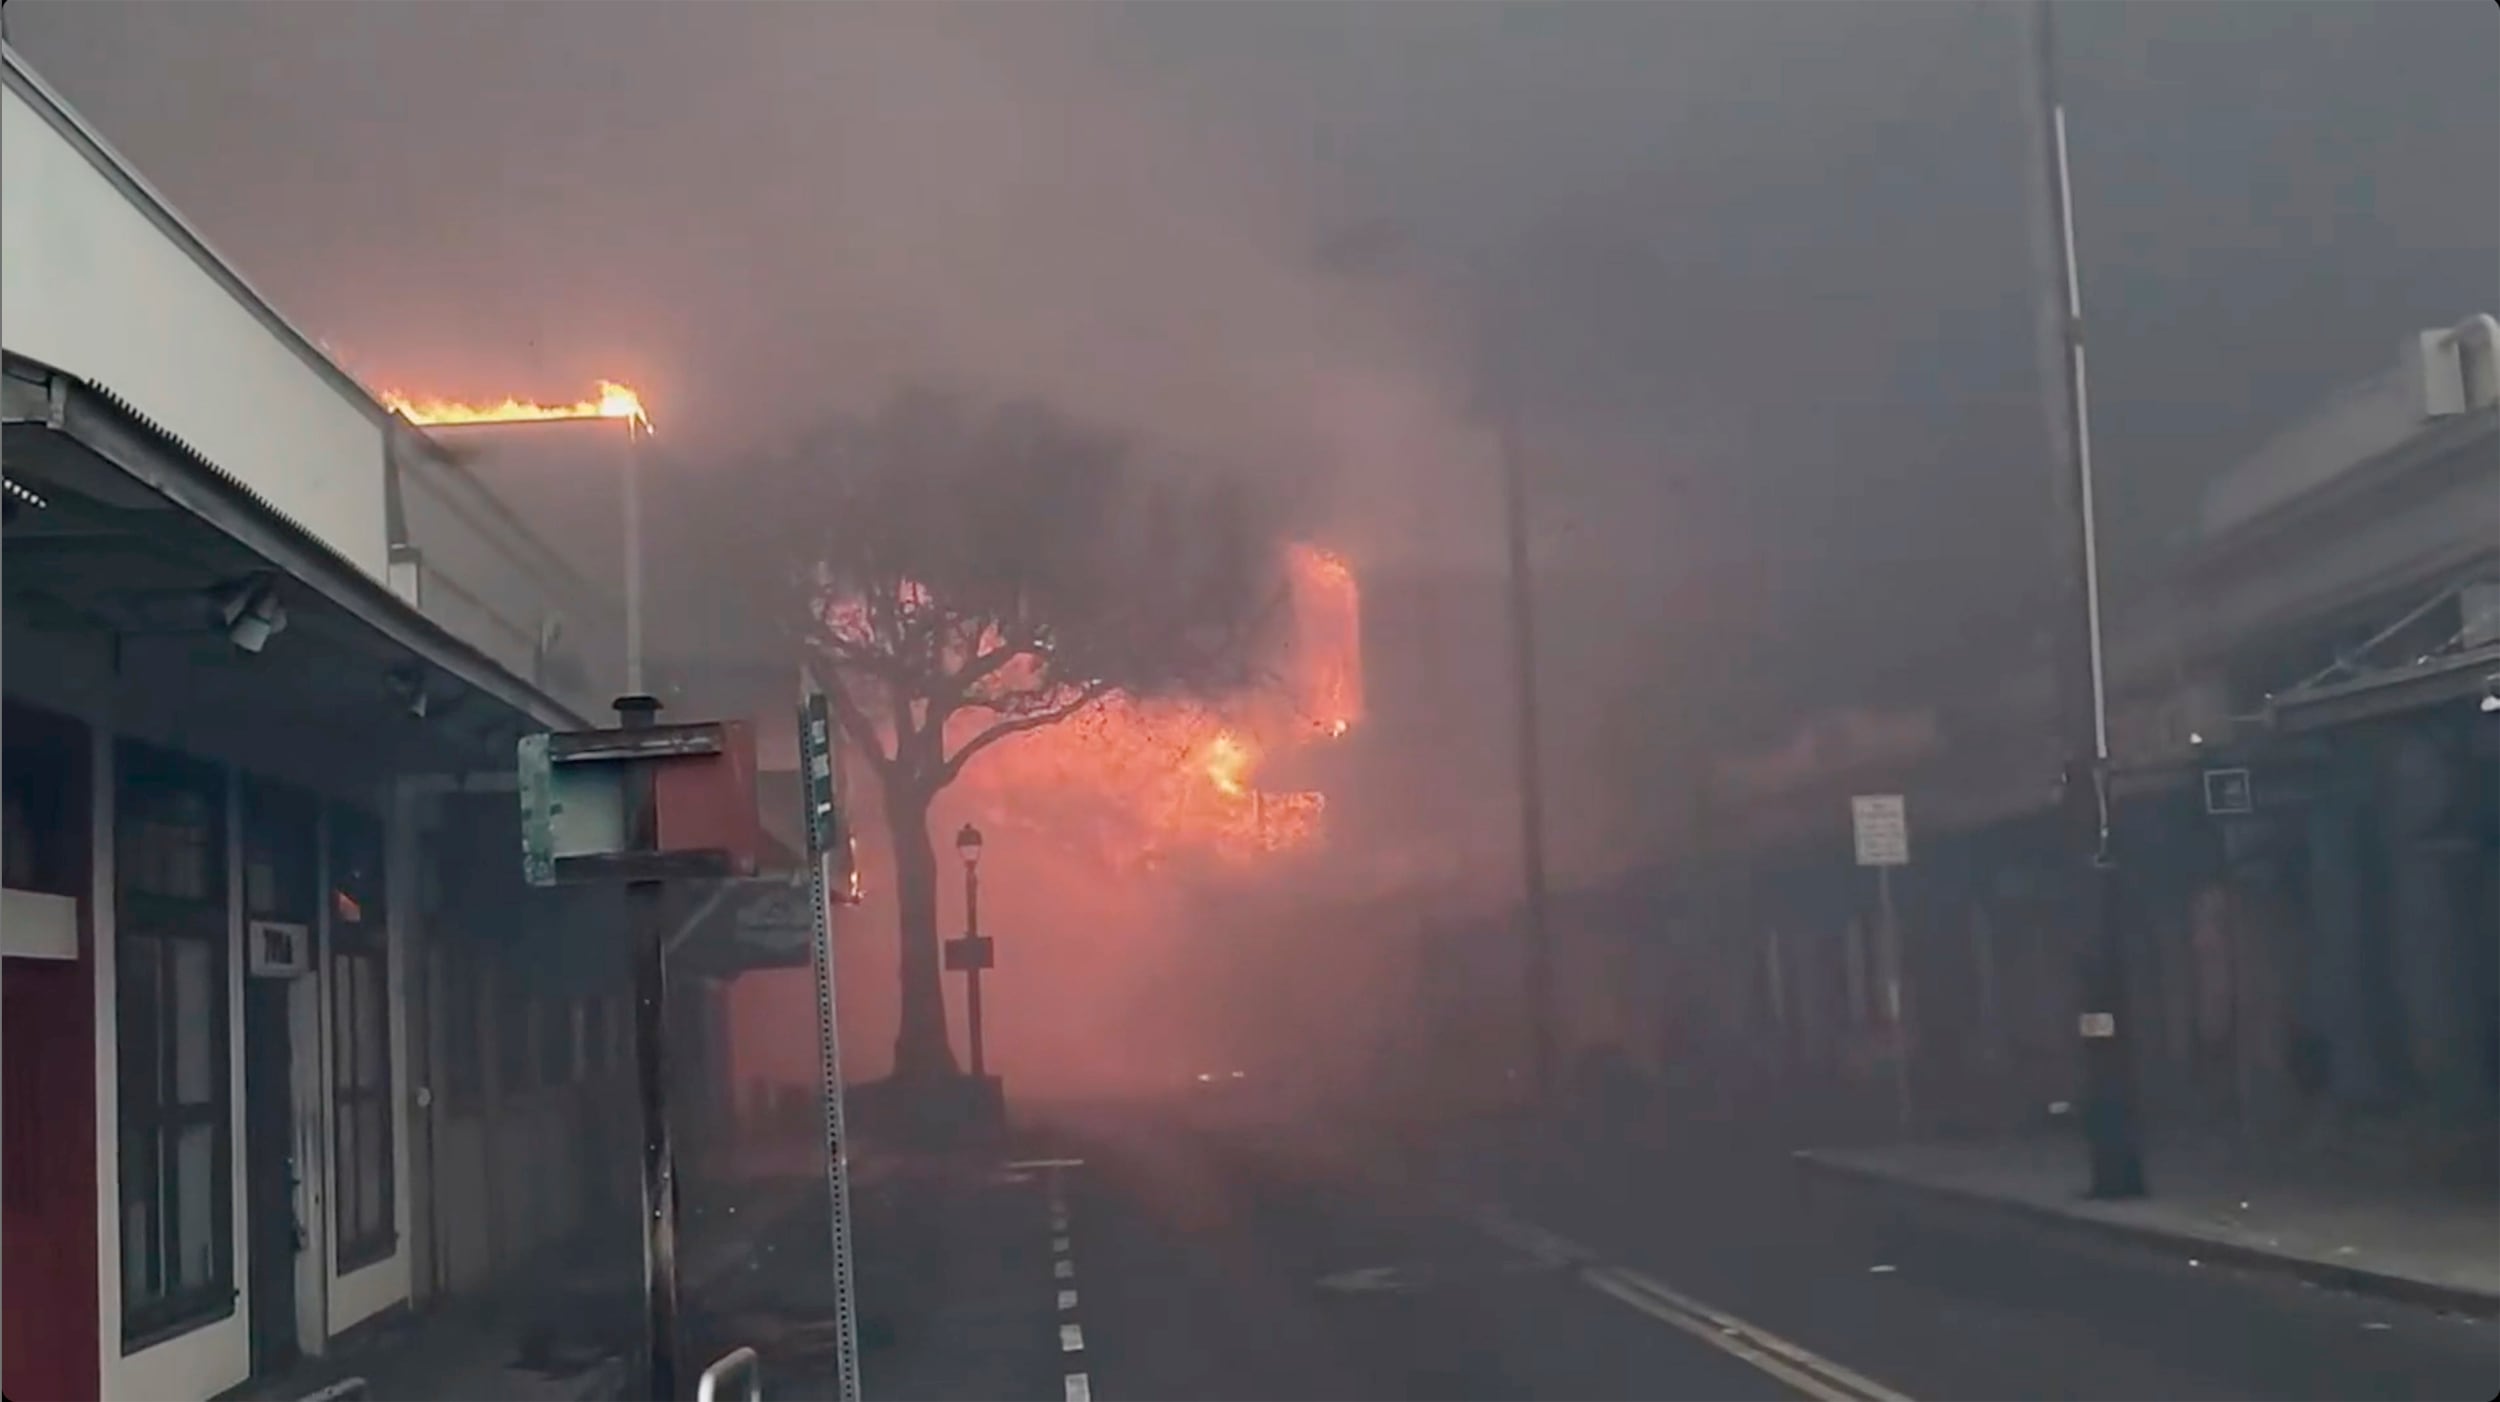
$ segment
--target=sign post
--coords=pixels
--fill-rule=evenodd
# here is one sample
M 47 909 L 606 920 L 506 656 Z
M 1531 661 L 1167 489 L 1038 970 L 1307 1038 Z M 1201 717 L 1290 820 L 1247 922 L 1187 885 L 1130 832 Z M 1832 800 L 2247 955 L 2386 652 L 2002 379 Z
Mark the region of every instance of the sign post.
M 1908 1045 L 1900 935 L 1889 873 L 1893 868 L 1910 864 L 1910 845 L 1904 798 L 1897 795 L 1856 795 L 1851 801 L 1856 864 L 1875 868 L 1879 903 L 1879 936 L 1886 1018 L 1889 1033 L 1898 1129 L 1906 1137 L 1912 1128 L 1913 1104 L 1908 1068 Z
M 827 1189 L 829 1193 L 839 1402 L 860 1402 L 861 1393 L 850 1225 L 846 1138 L 839 1048 L 831 910 L 847 891 L 854 870 L 849 867 L 850 839 L 836 779 L 836 739 L 825 695 L 811 687 L 805 690 L 798 717 L 814 923 L 811 944 L 826 1148 Z M 838 885 L 833 871 L 838 860 L 846 869 Z
M 721 878 L 754 869 L 753 741 L 742 726 L 714 723 L 658 727 L 656 699 L 638 695 L 618 699 L 618 729 L 524 736 L 517 757 L 525 879 L 534 885 L 623 883 L 629 933 L 633 945 L 637 1082 L 642 1134 L 641 1162 L 646 1312 L 646 1359 L 649 1394 L 659 1402 L 672 1402 L 678 1395 L 677 1188 L 667 1106 L 667 1014 L 665 892 L 671 878 Z

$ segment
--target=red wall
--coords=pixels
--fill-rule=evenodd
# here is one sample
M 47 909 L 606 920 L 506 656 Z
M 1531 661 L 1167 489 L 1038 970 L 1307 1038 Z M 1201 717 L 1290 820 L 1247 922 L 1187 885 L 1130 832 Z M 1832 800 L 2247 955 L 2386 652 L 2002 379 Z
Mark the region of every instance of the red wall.
M 13 1402 L 96 1397 L 98 1388 L 94 1010 L 88 963 L 7 959 L 1 972 L 0 1061 L 6 1084 L 0 1086 L 0 1158 L 5 1158 L 5 1220 L 0 1222 L 0 1296 L 5 1296 L 5 1372 L 0 1387 Z
M 12 1402 L 92 1398 L 99 1396 L 95 1002 L 91 900 L 80 896 L 79 960 L 0 959 L 0 1165 L 0 1294 L 7 1302 L 0 1314 L 0 1388 Z M 49 811 L 30 815 L 53 859 L 46 883 L 65 894 L 90 889 L 87 733 L 78 723 L 10 703 L 6 719 L 9 747 L 18 762 L 66 759 Z

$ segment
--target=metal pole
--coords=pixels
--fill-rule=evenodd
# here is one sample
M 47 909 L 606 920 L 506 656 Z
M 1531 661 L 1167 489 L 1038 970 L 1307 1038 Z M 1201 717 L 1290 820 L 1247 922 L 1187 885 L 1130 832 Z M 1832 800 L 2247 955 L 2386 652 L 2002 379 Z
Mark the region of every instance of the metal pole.
M 1896 1106 L 1897 1129 L 1906 1139 L 1912 1131 L 1913 1104 L 1908 1062 L 1909 1055 L 1899 926 L 1888 864 L 1876 867 L 1878 887 L 1885 1005 L 1887 1014 Z
M 834 855 L 848 847 L 849 816 L 837 804 L 848 797 L 837 786 L 838 737 L 824 695 L 803 680 L 801 745 L 806 787 L 806 832 L 814 862 L 811 896 L 814 925 L 811 942 L 830 1215 L 830 1266 L 836 1301 L 837 1398 L 842 1402 L 859 1402 L 861 1393 L 845 1123 L 832 937 Z
M 2074 886 L 2084 943 L 2079 964 L 2084 1126 L 2090 1151 L 2090 1194 L 2097 1198 L 2136 1198 L 2147 1191 L 2133 1112 L 2130 1059 L 2122 1007 L 2125 984 L 2119 887 L 2108 787 L 2109 752 L 2087 373 L 2064 111 L 2057 94 L 2054 16 L 2047 0 L 2031 5 L 2027 72 L 2039 202 L 2033 230 L 2042 265 L 2039 312 L 2044 405 L 2049 421 L 2063 599 L 2055 646 L 2065 754 L 2061 798 L 2082 878 Z
M 1544 810 L 1525 475 L 1515 408 L 1506 382 L 1500 386 L 1500 435 L 1516 709 L 1516 737 L 1527 948 L 1527 987 L 1534 1086 L 1540 1103 L 1551 1105 L 1557 1086 L 1553 956 L 1547 919 L 1547 875 L 1543 837 Z
M 985 1076 L 986 1065 L 980 968 L 976 962 L 967 967 L 967 1005 L 971 1074 L 977 1081 Z M 967 863 L 965 867 L 967 922 L 967 937 L 977 939 L 979 935 L 978 910 L 978 877 L 976 864 Z
M 625 637 L 625 690 L 631 697 L 645 694 L 643 626 L 644 573 L 641 489 L 644 430 L 637 421 L 625 420 L 628 443 L 623 479 L 623 534 Z
M 667 1102 L 667 1035 L 666 930 L 662 905 L 664 883 L 639 879 L 626 885 L 627 912 L 635 954 L 637 1080 L 643 1136 L 642 1165 L 647 1372 L 653 1402 L 675 1402 L 677 1395 L 678 1286 L 676 1252 L 678 1206 Z M 627 779 L 626 834 L 628 850 L 647 852 L 658 850 L 654 772 L 648 763 L 636 763 Z M 660 703 L 645 695 L 620 697 L 616 705 L 623 728 L 642 729 L 652 725 Z

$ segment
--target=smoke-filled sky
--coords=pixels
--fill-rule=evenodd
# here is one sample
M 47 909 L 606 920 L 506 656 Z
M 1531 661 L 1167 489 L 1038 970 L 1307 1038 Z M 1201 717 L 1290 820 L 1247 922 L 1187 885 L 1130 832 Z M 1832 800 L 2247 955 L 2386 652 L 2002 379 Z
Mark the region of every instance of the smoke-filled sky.
M 1402 557 L 1493 558 L 1477 368 L 1499 358 L 1533 453 L 1541 551 L 1580 572 L 1622 581 L 1607 645 L 1672 678 L 1684 713 L 1723 711 L 1730 732 L 1841 692 L 1914 688 L 1909 659 L 2021 609 L 2038 591 L 2046 496 L 2034 380 L 2016 11 L 1974 4 L 1477 4 L 791 5 L 116 3 L 17 0 L 9 39 L 294 319 L 372 383 L 456 396 L 572 398 L 603 374 L 642 384 L 671 447 L 699 461 L 777 446 L 823 414 L 924 374 L 1041 395 L 1215 460 L 1324 471 L 1341 541 L 1375 568 Z M 2401 334 L 2500 304 L 2500 13 L 2485 4 L 2107 4 L 2062 8 L 2101 459 L 2120 585 L 2183 523 L 2199 483 L 2327 389 L 2389 363 Z

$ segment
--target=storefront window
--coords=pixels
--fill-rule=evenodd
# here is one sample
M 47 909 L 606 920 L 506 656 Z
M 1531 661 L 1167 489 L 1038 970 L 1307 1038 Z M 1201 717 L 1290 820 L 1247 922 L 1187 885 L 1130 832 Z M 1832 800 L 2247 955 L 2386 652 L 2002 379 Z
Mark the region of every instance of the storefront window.
M 393 1088 L 389 1035 L 390 993 L 387 910 L 381 826 L 365 814 L 334 808 L 331 819 L 331 870 L 329 991 L 332 1002 L 334 1174 L 338 1269 L 343 1273 L 386 1258 L 396 1250 Z
M 123 1329 L 126 1350 L 230 1314 L 234 1308 L 231 1179 L 232 1120 L 223 772 L 211 765 L 145 745 L 121 745 L 116 813 L 117 903 L 116 977 Z

